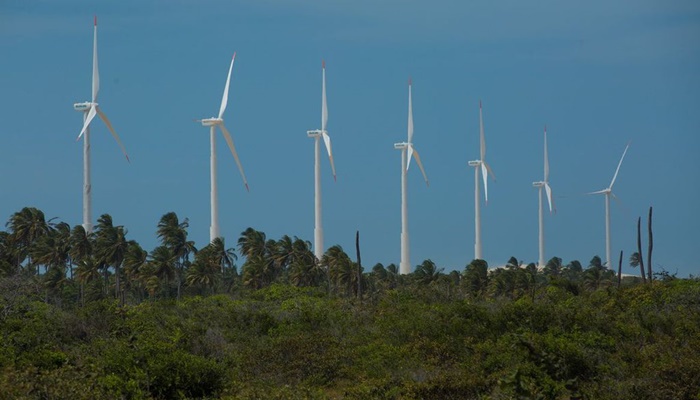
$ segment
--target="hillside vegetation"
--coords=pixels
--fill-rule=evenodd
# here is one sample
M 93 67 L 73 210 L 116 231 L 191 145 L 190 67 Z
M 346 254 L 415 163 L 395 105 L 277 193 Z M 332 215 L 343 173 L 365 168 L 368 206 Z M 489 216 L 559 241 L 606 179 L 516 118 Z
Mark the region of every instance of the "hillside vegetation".
M 396 265 L 374 265 L 368 273 L 338 246 L 330 247 L 321 261 L 315 259 L 307 242 L 286 236 L 276 242 L 251 228 L 242 233 L 237 249 L 245 258 L 239 275 L 234 252 L 218 239 L 199 250 L 187 240 L 186 227 L 172 212 L 162 217 L 157 233 L 163 244 L 149 252 L 125 238 L 127 231 L 103 214 L 93 235 L 61 223 L 35 223 L 44 217 L 37 209 L 22 209 L 8 224 L 9 232 L 0 232 L 0 399 L 166 399 L 189 398 L 280 399 L 700 399 L 700 279 L 680 279 L 663 272 L 645 283 L 631 276 L 620 280 L 595 256 L 585 270 L 577 260 L 565 265 L 555 256 L 542 271 L 511 258 L 506 267 L 490 270 L 483 260 L 472 260 L 463 271 L 444 272 L 428 259 L 408 275 L 398 275 Z

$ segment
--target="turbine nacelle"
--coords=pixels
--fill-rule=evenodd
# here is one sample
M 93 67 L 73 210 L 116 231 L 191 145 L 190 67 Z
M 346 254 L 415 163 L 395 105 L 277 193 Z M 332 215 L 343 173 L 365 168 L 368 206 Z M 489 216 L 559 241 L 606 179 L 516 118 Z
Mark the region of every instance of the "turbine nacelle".
M 311 130 L 307 131 L 307 136 L 313 138 L 320 137 L 322 136 L 324 132 L 327 134 L 327 132 L 317 129 L 318 130 Z
M 88 112 L 93 105 L 96 107 L 98 106 L 98 103 L 88 102 L 83 102 L 81 103 L 75 103 L 73 106 L 76 111 L 83 112 Z
M 223 119 L 221 118 L 209 118 L 200 120 L 196 121 L 201 123 L 204 127 L 205 126 L 209 127 L 223 124 Z
M 473 160 L 468 162 L 468 165 L 472 167 L 477 167 L 481 165 L 481 160 Z
M 406 149 L 409 145 L 409 143 L 403 142 L 399 143 L 395 143 L 394 146 L 395 149 Z
M 545 182 L 541 181 L 537 182 L 534 182 L 532 183 L 533 187 L 543 187 L 545 184 Z

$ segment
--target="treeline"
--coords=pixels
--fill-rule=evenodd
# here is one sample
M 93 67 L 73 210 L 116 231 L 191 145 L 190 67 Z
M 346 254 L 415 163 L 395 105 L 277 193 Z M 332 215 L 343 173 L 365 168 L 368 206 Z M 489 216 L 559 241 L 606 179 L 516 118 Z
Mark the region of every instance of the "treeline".
M 366 271 L 357 261 L 357 254 L 350 256 L 338 245 L 330 247 L 319 261 L 314 255 L 309 241 L 285 235 L 278 240 L 268 239 L 264 233 L 251 228 L 246 229 L 237 241 L 238 254 L 246 258 L 238 271 L 236 251 L 219 238 L 199 249 L 188 238 L 188 219 L 181 220 L 172 212 L 162 215 L 154 230 L 161 244 L 150 251 L 143 249 L 138 242 L 128 239 L 126 227 L 114 224 L 111 216 L 107 214 L 100 216 L 93 232 L 88 234 L 80 224 L 71 228 L 67 223 L 47 220 L 41 210 L 27 207 L 12 215 L 6 225 L 8 231 L 0 231 L 0 276 L 29 275 L 42 289 L 45 301 L 55 304 L 80 304 L 105 298 L 117 298 L 123 304 L 137 304 L 146 300 L 180 298 L 184 295 L 230 294 L 243 289 L 260 289 L 277 282 L 301 287 L 320 287 L 333 294 L 366 298 L 403 284 L 440 286 L 444 292 L 475 298 L 486 296 L 516 299 L 524 295 L 532 296 L 544 285 L 563 285 L 573 292 L 621 284 L 618 276 L 595 255 L 586 268 L 576 259 L 564 265 L 561 258 L 553 257 L 541 271 L 533 263 L 525 265 L 512 256 L 504 268 L 490 270 L 484 260 L 473 260 L 463 270 L 446 273 L 429 259 L 416 266 L 412 274 L 400 276 L 396 264 L 383 265 L 379 263 Z M 639 266 L 639 256 L 635 252 L 630 259 L 631 266 Z M 638 279 L 627 277 L 627 284 L 634 284 Z M 667 273 L 661 272 L 660 277 L 671 278 Z
M 462 270 L 445 273 L 428 259 L 408 275 L 399 275 L 397 266 L 376 264 L 368 272 L 339 246 L 330 247 L 321 260 L 316 260 L 309 243 L 298 238 L 267 239 L 264 233 L 248 228 L 237 241 L 238 252 L 246 258 L 238 272 L 236 253 L 219 239 L 199 249 L 187 238 L 187 220 L 180 221 L 174 213 L 164 214 L 155 228 L 161 244 L 149 252 L 128 238 L 125 227 L 114 225 L 109 215 L 100 216 L 94 233 L 87 235 L 82 227 L 46 220 L 40 210 L 27 207 L 12 216 L 0 238 L 0 399 L 170 399 L 174 398 L 367 399 L 534 399 L 638 399 L 642 398 L 693 399 L 700 394 L 700 281 L 661 273 L 648 285 L 638 277 L 619 278 L 595 256 L 586 268 L 576 260 L 566 264 L 554 256 L 542 271 L 511 258 L 504 268 L 490 270 L 483 260 L 474 260 Z

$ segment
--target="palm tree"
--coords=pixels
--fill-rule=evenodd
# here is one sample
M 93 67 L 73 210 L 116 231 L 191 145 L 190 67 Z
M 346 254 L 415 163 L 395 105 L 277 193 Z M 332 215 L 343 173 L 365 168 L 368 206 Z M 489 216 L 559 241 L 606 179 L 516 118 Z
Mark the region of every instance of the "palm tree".
M 438 269 L 435 263 L 431 260 L 427 259 L 417 266 L 416 270 L 414 274 L 418 282 L 424 285 L 428 285 L 438 280 L 442 274 L 443 268 Z
M 246 260 L 242 267 L 243 279 L 245 285 L 256 289 L 268 285 L 276 276 L 278 271 L 276 264 L 275 256 L 277 244 L 274 240 L 267 240 L 264 232 L 261 232 L 248 227 L 241 235 L 238 241 L 238 247 L 241 255 L 245 256 Z
M 45 219 L 44 213 L 36 208 L 32 207 L 25 207 L 21 210 L 13 214 L 6 225 L 10 228 L 11 233 L 14 237 L 14 242 L 17 247 L 17 266 L 19 267 L 25 259 L 29 256 L 28 267 L 32 267 L 32 261 L 29 253 L 31 248 L 37 239 L 49 233 L 49 224 Z
M 475 259 L 464 268 L 462 283 L 466 285 L 467 291 L 474 297 L 481 297 L 486 291 L 488 284 L 488 265 L 486 261 L 479 259 Z
M 16 271 L 16 267 L 14 265 L 15 256 L 14 255 L 15 248 L 12 242 L 12 237 L 9 233 L 4 231 L 0 231 L 0 276 L 5 275 L 12 275 Z
M 646 283 L 646 278 L 645 273 L 643 269 L 643 262 L 639 252 L 635 252 L 633 253 L 632 253 L 629 259 L 630 266 L 635 267 L 640 267 L 641 269 L 641 275 L 643 283 Z
M 190 268 L 187 269 L 186 278 L 186 284 L 190 286 L 202 286 L 205 290 L 208 288 L 212 288 L 221 276 L 221 269 L 222 267 L 220 254 L 218 255 L 214 248 L 213 243 L 200 250 L 195 256 L 195 259 Z M 216 237 L 215 241 L 222 239 Z
M 296 286 L 310 286 L 317 285 L 323 280 L 323 270 L 320 263 L 316 258 L 311 249 L 311 242 L 300 239 L 296 236 L 291 246 L 291 255 L 288 269 L 290 282 Z M 278 249 L 282 246 L 278 245 Z
M 597 290 L 602 285 L 606 285 L 612 283 L 612 279 L 615 275 L 613 271 L 604 266 L 600 257 L 596 255 L 592 259 L 584 274 L 584 285 L 592 290 Z
M 158 224 L 157 235 L 163 245 L 169 248 L 172 254 L 175 258 L 175 266 L 177 286 L 177 299 L 180 299 L 182 281 L 184 274 L 184 267 L 188 263 L 190 254 L 198 252 L 193 241 L 187 241 L 189 223 L 187 217 L 180 223 L 175 212 L 170 212 L 163 215 Z
M 220 237 L 214 239 L 210 244 L 213 256 L 217 266 L 219 266 L 220 271 L 223 272 L 226 268 L 230 268 L 234 267 L 234 262 L 238 259 L 233 248 L 226 248 L 224 239 Z
M 137 287 L 139 301 L 142 297 L 141 287 L 145 287 L 145 282 L 149 276 L 145 274 L 146 270 L 144 267 L 146 266 L 148 253 L 142 248 L 138 242 L 132 240 L 128 242 L 128 248 L 123 261 L 124 273 L 126 280 L 127 290 L 133 287 Z
M 573 282 L 579 282 L 581 279 L 583 271 L 583 268 L 579 260 L 573 260 L 564 267 L 563 271 L 563 275 L 568 279 Z
M 559 277 L 562 272 L 562 259 L 558 257 L 552 257 L 546 264 L 543 271 L 545 275 L 553 277 Z
M 70 243 L 70 226 L 63 222 L 52 227 L 50 225 L 48 233 L 38 238 L 31 248 L 29 253 L 35 265 L 44 265 L 46 273 L 52 268 L 57 268 L 64 272 L 70 259 L 69 253 Z
M 330 281 L 337 287 L 344 287 L 345 293 L 349 295 L 353 289 L 353 283 L 357 283 L 357 274 L 355 273 L 356 269 L 353 269 L 353 264 L 349 257 L 344 251 L 340 245 L 334 245 L 327 250 L 322 257 L 321 264 L 327 267 Z
M 122 295 L 120 283 L 121 270 L 120 269 L 128 249 L 128 242 L 126 238 L 126 229 L 122 226 L 113 226 L 112 219 L 108 214 L 103 214 L 98 220 L 96 227 L 96 251 L 98 258 L 105 266 L 114 268 L 115 274 L 115 297 L 122 299 Z
M 80 301 L 83 306 L 85 302 L 85 285 L 93 281 L 99 280 L 100 275 L 99 264 L 92 256 L 81 258 L 76 264 L 77 266 L 75 271 L 76 277 L 80 285 Z
M 150 288 L 151 295 L 153 296 L 154 286 L 159 281 L 165 281 L 166 293 L 169 292 L 170 282 L 175 274 L 175 258 L 168 247 L 164 246 L 158 246 L 151 252 L 149 261 L 148 262 L 148 266 L 152 271 L 152 277 L 149 277 L 147 284 Z

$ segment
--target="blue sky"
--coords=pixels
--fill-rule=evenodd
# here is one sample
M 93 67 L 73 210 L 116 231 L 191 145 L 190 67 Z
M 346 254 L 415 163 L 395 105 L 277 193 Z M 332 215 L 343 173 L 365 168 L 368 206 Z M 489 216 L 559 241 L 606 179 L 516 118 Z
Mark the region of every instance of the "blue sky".
M 625 272 L 633 273 L 626 260 L 636 247 L 636 219 L 654 205 L 654 267 L 684 276 L 700 274 L 694 247 L 700 243 L 700 158 L 700 4 L 694 1 L 482 2 L 446 1 L 197 1 L 127 0 L 118 2 L 4 0 L 0 5 L 0 134 L 3 167 L 0 176 L 0 221 L 27 205 L 74 225 L 81 222 L 82 144 L 75 141 L 83 120 L 71 104 L 90 100 L 93 15 L 97 15 L 101 83 L 99 102 L 121 137 L 133 163 L 127 164 L 104 125 L 96 119 L 92 126 L 93 216 L 108 213 L 148 250 L 156 246 L 155 228 L 160 216 L 171 210 L 190 221 L 190 236 L 201 248 L 209 238 L 209 131 L 192 120 L 216 115 L 231 55 L 237 51 L 225 121 L 234 138 L 252 190 L 247 194 L 222 137 L 218 136 L 220 224 L 229 247 L 249 225 L 278 240 L 285 233 L 313 241 L 313 142 L 305 131 L 320 128 L 321 59 L 326 59 L 329 120 L 338 178 L 334 184 L 327 159 L 322 160 L 325 245 L 340 244 L 354 258 L 354 231 L 360 230 L 363 262 L 367 270 L 376 262 L 398 264 L 400 253 L 400 154 L 392 144 L 406 139 L 407 79 L 413 77 L 414 140 L 432 184 L 427 189 L 417 168 L 409 171 L 409 220 L 413 266 L 428 258 L 447 270 L 462 269 L 474 257 L 473 171 L 466 162 L 478 158 L 478 101 L 483 100 L 488 161 L 498 179 L 489 184 L 489 204 L 482 208 L 483 255 L 492 266 L 503 265 L 511 255 L 529 263 L 537 260 L 537 191 L 531 183 L 542 179 L 542 128 L 548 126 L 552 186 L 558 213 L 546 216 L 546 258 L 578 259 L 585 265 L 596 254 L 604 258 L 604 197 L 581 195 L 607 187 L 627 141 L 633 141 L 613 190 L 621 201 L 612 204 L 612 258 L 625 251 Z

